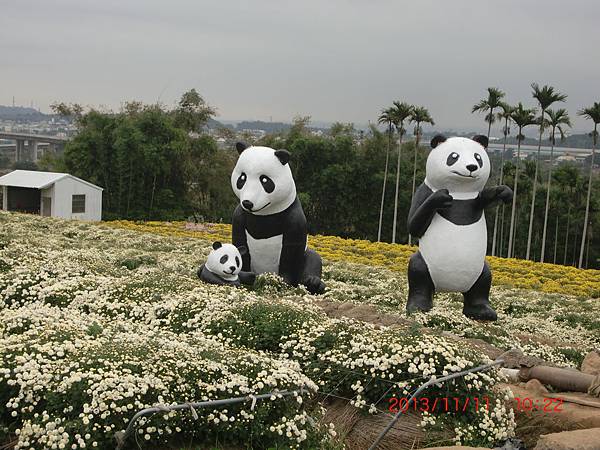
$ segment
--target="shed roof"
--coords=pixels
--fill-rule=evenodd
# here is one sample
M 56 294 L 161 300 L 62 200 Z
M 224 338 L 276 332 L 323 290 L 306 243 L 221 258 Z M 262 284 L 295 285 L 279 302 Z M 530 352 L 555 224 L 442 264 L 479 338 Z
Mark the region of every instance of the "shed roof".
M 101 190 L 104 190 L 102 188 L 91 183 L 66 173 L 61 173 L 23 170 L 14 170 L 0 178 L 0 186 L 23 187 L 28 188 L 43 189 L 52 185 L 62 179 L 68 177 L 94 188 Z

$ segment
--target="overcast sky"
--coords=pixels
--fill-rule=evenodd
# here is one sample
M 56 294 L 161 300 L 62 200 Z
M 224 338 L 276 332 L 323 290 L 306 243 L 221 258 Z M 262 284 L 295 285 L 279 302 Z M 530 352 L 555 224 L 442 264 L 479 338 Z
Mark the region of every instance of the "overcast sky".
M 296 115 L 311 115 L 314 120 L 364 123 L 375 120 L 380 110 L 396 99 L 428 107 L 439 129 L 484 129 L 483 116 L 470 114 L 472 105 L 485 95 L 487 86 L 497 86 L 507 93 L 507 101 L 535 105 L 530 93 L 530 83 L 550 84 L 570 96 L 565 105 L 573 117 L 578 109 L 600 100 L 599 0 L 507 0 L 497 1 L 467 0 L 298 0 L 205 1 L 201 0 L 0 0 L 0 104 L 10 105 L 14 96 L 17 104 L 28 106 L 31 101 L 44 112 L 54 100 L 118 108 L 123 100 L 161 101 L 171 106 L 184 91 L 195 87 L 225 120 L 250 119 L 288 121 Z M 588 129 L 591 125 L 576 117 L 575 130 Z

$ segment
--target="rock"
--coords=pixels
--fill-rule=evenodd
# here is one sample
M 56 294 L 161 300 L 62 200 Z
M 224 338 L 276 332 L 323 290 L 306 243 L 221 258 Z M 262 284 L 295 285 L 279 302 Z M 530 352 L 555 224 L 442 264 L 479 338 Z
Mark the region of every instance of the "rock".
M 520 349 L 513 348 L 497 356 L 504 360 L 503 367 L 511 369 L 518 369 L 522 367 L 532 367 L 538 365 L 544 365 L 549 366 L 554 365 L 547 362 L 540 358 L 533 356 L 525 355 Z
M 523 441 L 517 438 L 510 438 L 505 441 L 504 442 L 502 446 L 496 447 L 495 446 L 494 450 L 526 450 L 526 446 L 525 448 Z
M 587 354 L 582 363 L 581 368 L 581 372 L 593 375 L 600 375 L 600 353 L 594 350 Z
M 513 404 L 518 428 L 526 429 L 527 433 L 518 434 L 528 449 L 533 449 L 540 435 L 544 435 L 552 433 L 559 433 L 565 431 L 579 430 L 583 428 L 595 428 L 600 427 L 600 408 L 571 403 L 566 401 L 559 405 L 559 401 L 553 401 L 545 412 L 543 406 L 548 404 L 549 400 L 542 395 L 518 385 L 504 385 L 500 386 L 508 386 L 516 397 L 520 398 L 520 402 L 515 400 Z M 539 405 L 536 409 L 529 410 L 522 407 L 526 398 L 531 401 L 533 405 Z M 557 393 L 547 394 L 555 399 L 562 399 L 565 394 Z
M 534 450 L 600 450 L 600 428 L 593 428 L 589 429 L 586 429 L 556 433 L 542 435 L 539 440 Z
M 525 388 L 537 394 L 544 394 L 549 392 L 543 384 L 538 380 L 534 378 L 535 379 L 531 379 L 525 384 Z

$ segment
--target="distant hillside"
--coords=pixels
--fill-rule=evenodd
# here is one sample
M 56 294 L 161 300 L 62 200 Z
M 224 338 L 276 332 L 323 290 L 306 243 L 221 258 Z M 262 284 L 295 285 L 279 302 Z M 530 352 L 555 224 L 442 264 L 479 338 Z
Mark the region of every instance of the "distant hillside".
M 211 117 L 210 117 L 206 123 L 206 127 L 210 129 L 225 128 L 229 128 L 233 129 L 234 127 L 231 125 L 225 124 Z
M 556 139 L 556 147 L 582 148 L 592 148 L 592 137 L 588 134 L 575 134 L 565 138 L 564 140 Z M 536 138 L 527 137 L 522 142 L 523 145 L 538 145 L 538 139 Z M 516 145 L 518 140 L 514 136 L 508 138 L 507 143 Z M 551 145 L 547 135 L 545 135 L 541 144 L 545 146 Z M 496 142 L 502 142 L 502 138 L 500 140 Z
M 14 106 L 6 106 L 0 105 L 0 119 L 7 120 L 39 120 L 48 116 L 40 112 L 33 108 L 28 107 Z
M 262 130 L 268 133 L 274 133 L 288 130 L 291 126 L 291 124 L 279 122 L 250 121 L 242 121 L 237 124 L 235 128 L 239 131 L 246 130 Z

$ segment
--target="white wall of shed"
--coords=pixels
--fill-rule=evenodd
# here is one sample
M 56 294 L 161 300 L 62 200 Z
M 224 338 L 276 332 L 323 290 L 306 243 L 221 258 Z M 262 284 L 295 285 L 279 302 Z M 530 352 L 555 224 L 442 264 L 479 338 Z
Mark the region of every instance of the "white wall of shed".
M 102 191 L 80 182 L 70 177 L 66 177 L 53 184 L 54 195 L 52 197 L 52 216 L 57 217 L 94 221 L 100 221 L 102 210 Z M 86 195 L 85 206 L 85 213 L 72 213 L 72 195 Z

